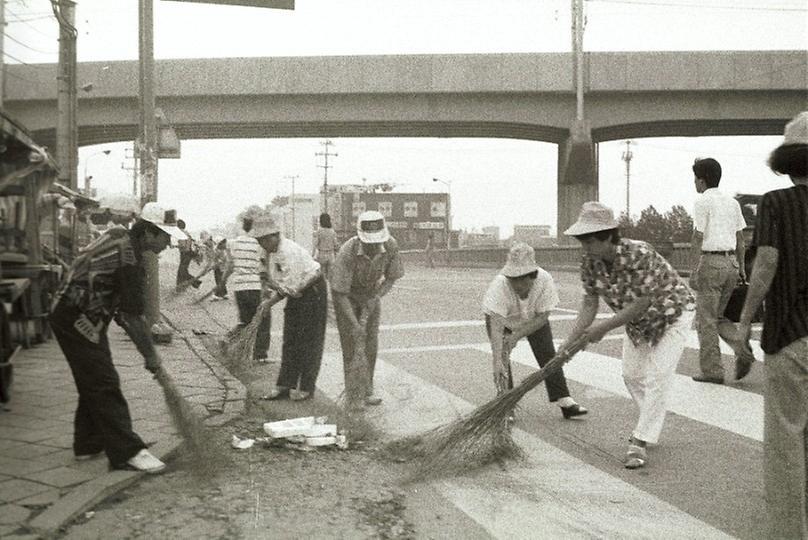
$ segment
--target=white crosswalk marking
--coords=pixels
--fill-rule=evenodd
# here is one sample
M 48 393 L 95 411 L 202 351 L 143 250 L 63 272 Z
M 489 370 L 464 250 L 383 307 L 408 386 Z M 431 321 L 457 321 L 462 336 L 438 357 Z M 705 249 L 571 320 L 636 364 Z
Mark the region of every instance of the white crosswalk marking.
M 529 457 L 524 463 L 513 463 L 503 470 L 489 466 L 475 475 L 457 479 L 433 481 L 434 485 L 446 498 L 496 538 L 608 538 L 625 537 L 628 530 L 637 538 L 729 538 L 723 532 L 695 518 L 660 499 L 598 469 L 517 428 L 514 432 L 515 439 Z M 385 400 L 381 407 L 367 411 L 368 418 L 385 433 L 394 437 L 417 433 L 445 423 L 473 409 L 472 404 L 428 382 L 380 359 L 377 364 L 376 389 Z M 334 400 L 342 393 L 342 370 L 340 354 L 330 353 L 324 356 L 318 388 Z

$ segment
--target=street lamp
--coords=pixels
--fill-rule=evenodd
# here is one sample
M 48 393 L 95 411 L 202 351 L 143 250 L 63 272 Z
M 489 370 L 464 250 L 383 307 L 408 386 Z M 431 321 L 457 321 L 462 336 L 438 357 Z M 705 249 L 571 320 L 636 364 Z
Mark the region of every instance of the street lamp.
M 104 155 L 109 155 L 112 151 L 108 149 L 107 149 L 91 154 L 84 158 L 84 192 L 87 197 L 91 197 L 90 186 L 91 186 L 90 182 L 93 176 L 88 175 L 88 163 L 91 157 L 103 154 Z
M 433 182 L 438 182 L 443 184 L 447 186 L 447 206 L 445 214 L 446 226 L 446 246 L 447 250 L 450 249 L 451 211 L 451 181 L 447 181 L 432 177 Z

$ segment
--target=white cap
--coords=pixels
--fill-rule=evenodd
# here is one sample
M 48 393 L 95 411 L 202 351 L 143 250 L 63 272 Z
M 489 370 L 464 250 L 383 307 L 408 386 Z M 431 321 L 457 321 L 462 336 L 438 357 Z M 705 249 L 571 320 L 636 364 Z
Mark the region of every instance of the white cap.
M 377 211 L 365 211 L 358 216 L 357 223 L 357 233 L 360 240 L 365 243 L 385 243 L 390 237 L 383 215 Z
M 791 120 L 786 126 L 784 132 L 784 145 L 795 144 L 808 144 L 808 111 L 803 111 Z
M 597 201 L 590 201 L 583 204 L 577 221 L 564 232 L 565 235 L 572 236 L 578 236 L 611 229 L 618 228 L 619 224 L 614 218 L 613 211 L 608 207 Z
M 147 202 L 144 206 L 140 214 L 139 219 L 150 223 L 178 240 L 186 240 L 188 237 L 176 225 L 176 212 L 173 210 L 165 211 L 162 206 L 155 202 Z
M 538 271 L 539 268 L 535 261 L 535 251 L 531 246 L 519 241 L 513 243 L 509 251 L 506 262 L 500 273 L 507 277 L 520 277 Z
M 248 235 L 256 239 L 273 234 L 280 233 L 280 228 L 277 222 L 271 214 L 263 214 L 253 218 L 252 227 Z

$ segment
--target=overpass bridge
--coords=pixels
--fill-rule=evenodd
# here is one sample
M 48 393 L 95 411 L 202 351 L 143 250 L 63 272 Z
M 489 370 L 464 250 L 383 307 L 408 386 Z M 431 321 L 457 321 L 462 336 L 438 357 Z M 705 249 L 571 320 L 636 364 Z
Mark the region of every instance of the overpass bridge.
M 558 230 L 562 231 L 576 218 L 581 202 L 597 198 L 597 142 L 631 137 L 781 134 L 784 124 L 799 111 L 808 109 L 808 54 L 804 51 L 720 51 L 716 52 L 622 52 L 586 53 L 584 72 L 586 125 L 576 125 L 572 54 L 558 53 L 293 57 L 159 60 L 155 66 L 157 106 L 161 108 L 181 139 L 273 137 L 477 137 L 526 139 L 558 144 Z M 80 146 L 136 139 L 138 118 L 138 73 L 136 61 L 81 63 L 78 68 L 79 85 L 92 83 L 92 91 L 80 95 L 78 117 Z M 7 65 L 5 108 L 30 129 L 39 143 L 55 148 L 56 102 L 56 64 Z

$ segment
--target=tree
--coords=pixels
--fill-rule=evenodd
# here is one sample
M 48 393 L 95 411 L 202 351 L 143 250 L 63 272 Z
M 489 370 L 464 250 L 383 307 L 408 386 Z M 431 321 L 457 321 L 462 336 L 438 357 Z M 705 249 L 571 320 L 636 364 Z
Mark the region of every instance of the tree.
M 682 205 L 675 205 L 663 215 L 652 205 L 642 211 L 639 218 L 636 222 L 624 212 L 620 215 L 618 221 L 622 237 L 645 241 L 657 246 L 671 242 L 690 242 L 693 232 L 693 219 Z

